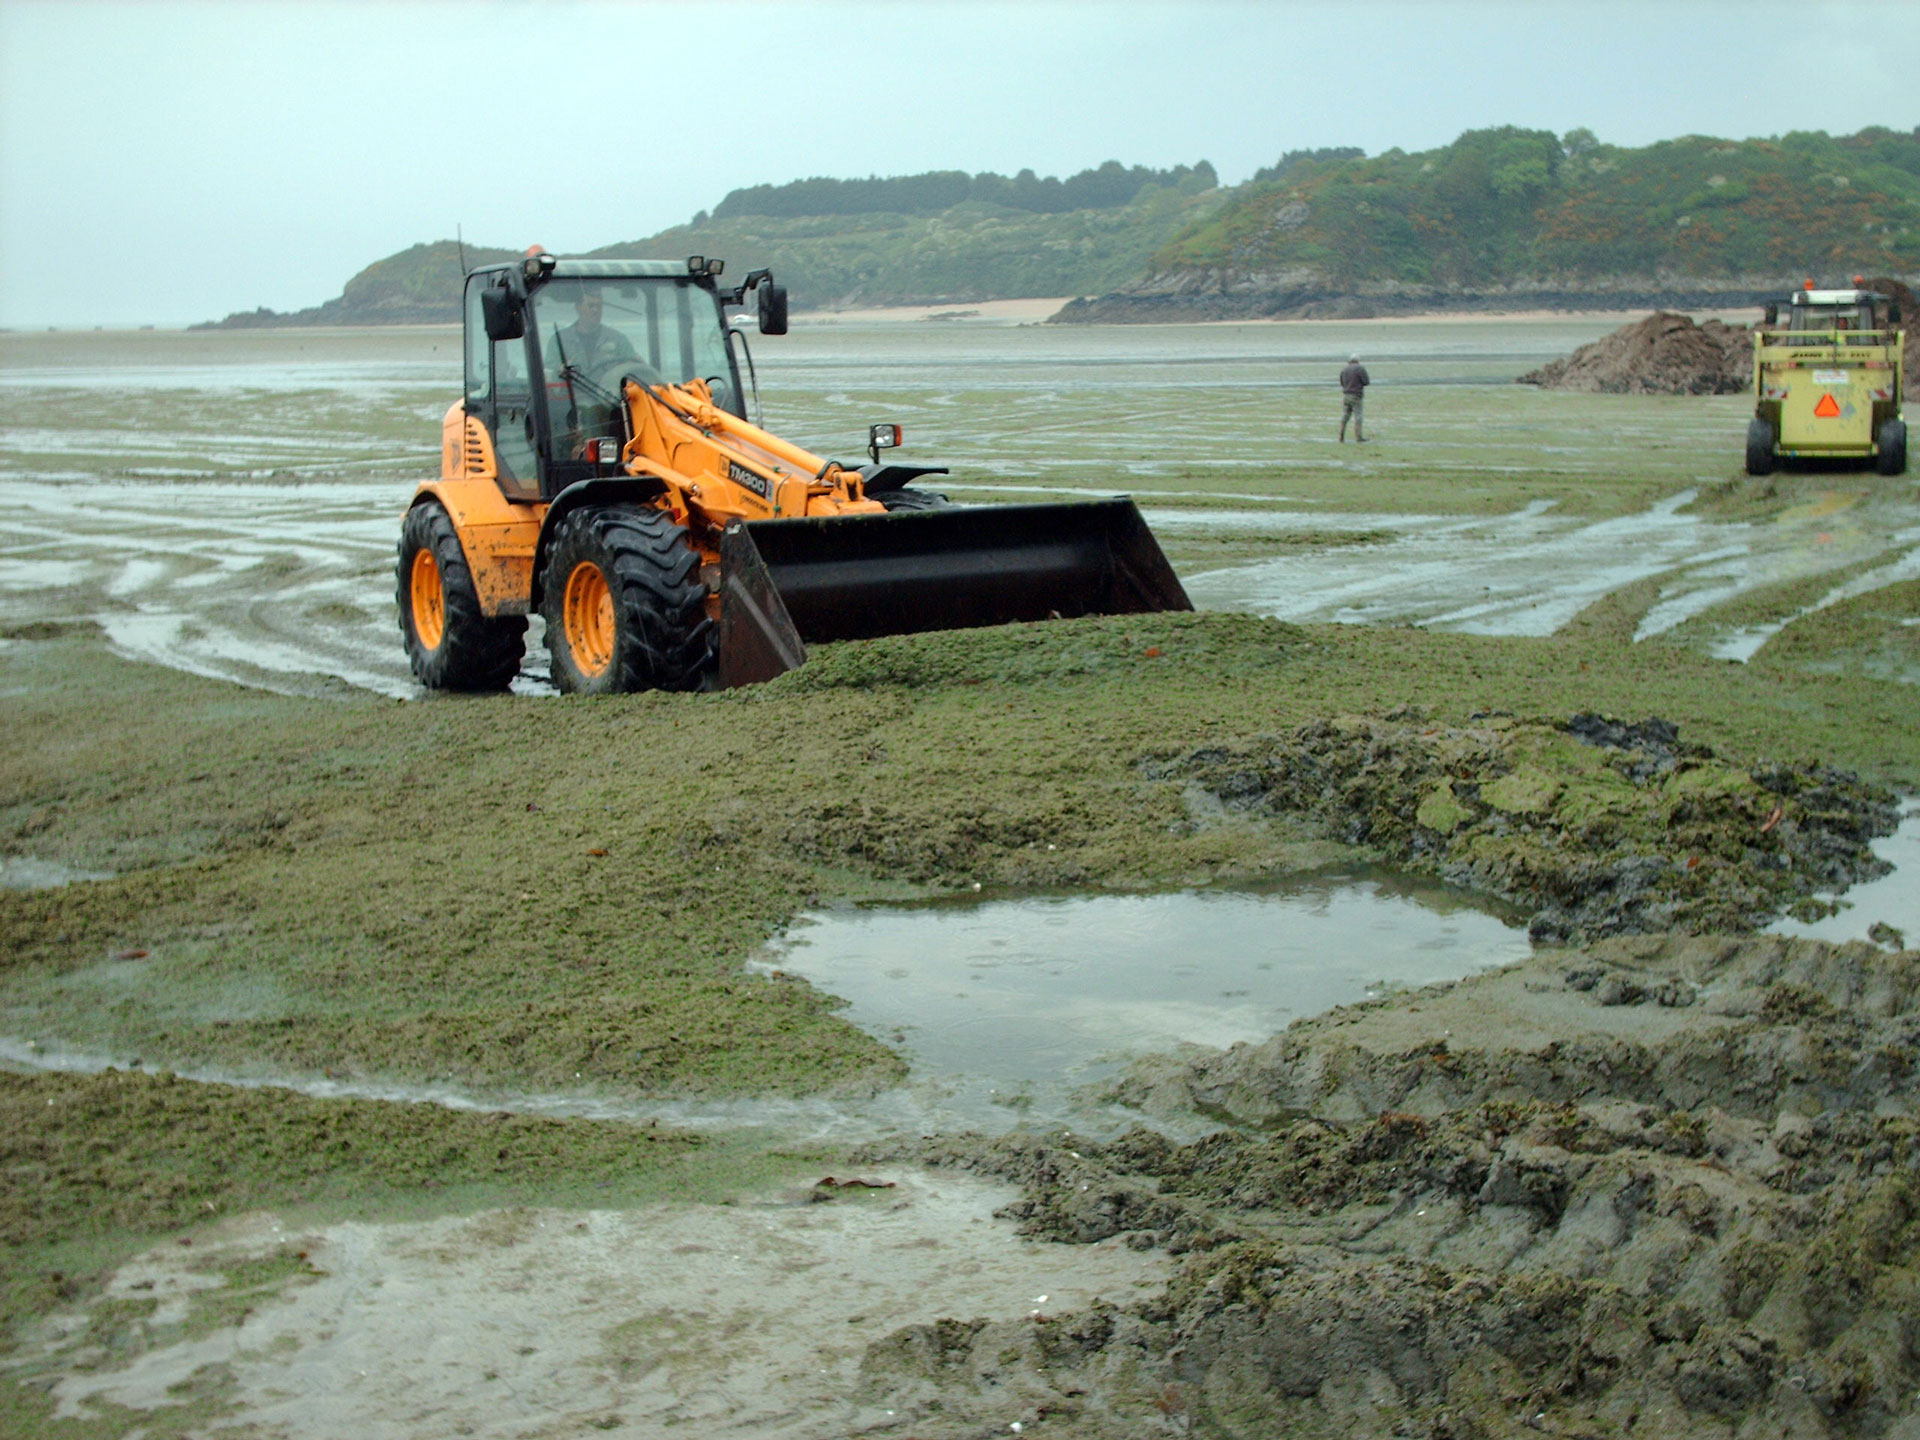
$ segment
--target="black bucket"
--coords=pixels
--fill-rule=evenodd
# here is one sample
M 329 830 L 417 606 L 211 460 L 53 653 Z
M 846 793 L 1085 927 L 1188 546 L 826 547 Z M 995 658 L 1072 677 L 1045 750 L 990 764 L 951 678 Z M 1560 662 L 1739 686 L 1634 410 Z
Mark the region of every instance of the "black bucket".
M 804 662 L 806 644 L 1085 615 L 1191 610 L 1191 603 L 1132 500 L 1118 500 L 900 511 L 882 515 L 764 521 L 730 527 L 721 540 L 723 590 L 719 684 L 728 686 L 762 681 Z

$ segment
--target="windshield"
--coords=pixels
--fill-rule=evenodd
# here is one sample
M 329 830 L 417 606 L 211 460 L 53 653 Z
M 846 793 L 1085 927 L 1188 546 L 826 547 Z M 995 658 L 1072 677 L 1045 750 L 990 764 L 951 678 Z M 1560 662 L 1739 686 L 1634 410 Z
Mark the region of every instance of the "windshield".
M 1873 311 L 1870 305 L 1829 306 L 1801 305 L 1793 306 L 1789 328 L 1793 331 L 1808 331 L 1817 332 L 1871 330 L 1875 328 Z
M 554 437 L 555 460 L 578 459 L 588 441 L 601 436 L 622 437 L 619 409 L 623 379 L 629 375 L 649 385 L 707 379 L 718 407 L 740 414 L 719 306 L 710 292 L 679 278 L 612 279 L 559 277 L 538 288 L 532 298 L 533 332 L 544 362 L 549 433 Z
M 611 280 L 558 278 L 537 289 L 533 298 L 534 315 L 550 380 L 566 365 L 595 379 L 619 360 L 640 362 L 630 372 L 650 383 L 678 383 L 693 379 L 730 379 L 731 371 L 717 303 L 711 293 L 680 279 Z

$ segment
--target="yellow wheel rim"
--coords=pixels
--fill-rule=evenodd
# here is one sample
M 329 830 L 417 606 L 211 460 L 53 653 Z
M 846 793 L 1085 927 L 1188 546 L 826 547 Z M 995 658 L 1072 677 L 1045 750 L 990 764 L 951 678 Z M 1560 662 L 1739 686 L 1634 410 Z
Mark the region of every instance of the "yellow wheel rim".
M 414 632 L 421 645 L 428 650 L 436 650 L 443 640 L 445 631 L 445 611 L 444 590 L 440 569 L 431 551 L 423 548 L 415 552 L 410 569 L 410 602 Z
M 576 666 L 584 676 L 597 676 L 609 668 L 614 652 L 615 622 L 612 596 L 604 573 L 596 564 L 586 561 L 577 565 L 568 577 L 564 599 L 564 628 L 566 641 Z

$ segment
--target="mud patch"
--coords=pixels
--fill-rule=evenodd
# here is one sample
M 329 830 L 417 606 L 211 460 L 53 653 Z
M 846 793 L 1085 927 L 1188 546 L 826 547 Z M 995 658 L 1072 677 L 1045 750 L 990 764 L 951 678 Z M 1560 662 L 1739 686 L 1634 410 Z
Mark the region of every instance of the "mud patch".
M 1866 675 L 1920 686 L 1920 579 L 1902 579 L 1860 595 L 1837 595 L 1814 611 L 1796 619 L 1765 640 L 1758 654 L 1766 663 L 1800 667 L 1810 672 L 1837 676 Z
M 848 1181 L 829 1178 L 722 1206 L 660 1205 L 625 1211 L 510 1208 L 420 1222 L 298 1226 L 261 1212 L 138 1255 L 115 1271 L 98 1299 L 53 1313 L 16 1357 L 59 1419 L 165 1423 L 196 1377 L 222 1377 L 218 1416 L 287 1437 L 656 1433 L 674 1427 L 771 1437 L 830 1437 L 897 1430 L 900 1408 L 857 1395 L 861 1359 L 872 1339 L 954 1308 L 978 1325 L 1131 1300 L 1165 1282 L 1167 1259 L 1114 1244 L 1070 1247 L 1018 1238 L 993 1212 L 1014 1197 L 1010 1186 L 968 1176 L 897 1169 Z
M 1889 1435 L 1920 1411 L 1914 1329 L 1920 1292 L 1920 1135 L 1911 1070 L 1920 1040 L 1920 953 L 1804 942 L 1644 937 L 1543 955 L 1500 973 L 1303 1022 L 1275 1040 L 1158 1073 L 1142 1066 L 1136 1095 L 1266 1122 L 1182 1146 L 1144 1129 L 1105 1144 L 1067 1135 L 935 1140 L 904 1148 L 922 1159 L 1014 1180 L 1024 1197 L 1007 1211 L 1032 1234 L 1171 1249 L 1189 1257 L 1167 1296 L 1120 1312 L 1098 1309 L 1036 1325 L 938 1333 L 943 1406 L 915 1412 L 916 1434 L 957 1437 L 1039 1414 L 1066 1435 L 1346 1435 Z M 910 1333 L 868 1352 L 868 1394 L 905 1400 L 923 1394 L 927 1338 Z
M 1672 928 L 1746 930 L 1763 924 L 1785 909 L 1804 919 L 1831 912 L 1832 902 L 1815 896 L 1887 872 L 1868 844 L 1898 826 L 1895 794 L 1830 766 L 1781 764 L 1739 765 L 1679 740 L 1677 728 L 1658 718 L 1630 725 L 1595 715 L 1578 715 L 1565 724 L 1491 716 L 1471 727 L 1439 726 L 1416 720 L 1330 719 L 1247 745 L 1205 747 L 1146 766 L 1153 777 L 1190 779 L 1231 808 L 1311 815 L 1346 843 L 1373 848 L 1392 862 L 1497 896 L 1530 912 L 1534 938 L 1553 940 Z

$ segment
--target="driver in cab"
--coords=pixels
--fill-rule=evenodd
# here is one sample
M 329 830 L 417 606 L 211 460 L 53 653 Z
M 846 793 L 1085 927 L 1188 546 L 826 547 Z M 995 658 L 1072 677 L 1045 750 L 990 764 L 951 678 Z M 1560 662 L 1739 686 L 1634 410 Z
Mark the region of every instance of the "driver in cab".
M 554 371 L 568 365 L 576 370 L 589 369 L 605 361 L 637 358 L 637 353 L 622 332 L 603 324 L 604 299 L 599 286 L 583 289 L 575 304 L 576 318 L 573 324 L 562 327 L 554 333 L 549 349 L 548 364 Z

